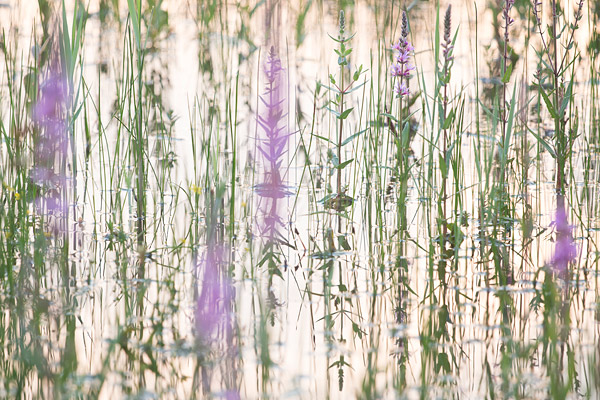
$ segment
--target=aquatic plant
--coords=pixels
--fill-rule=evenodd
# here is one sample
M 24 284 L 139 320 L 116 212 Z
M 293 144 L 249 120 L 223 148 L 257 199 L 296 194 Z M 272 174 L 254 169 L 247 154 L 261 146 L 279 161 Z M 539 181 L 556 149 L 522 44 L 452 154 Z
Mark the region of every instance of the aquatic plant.
M 513 8 L 515 0 L 505 0 L 503 6 L 502 17 L 504 21 L 504 42 L 502 58 L 502 97 L 500 106 L 501 110 L 502 136 L 502 145 L 506 144 L 506 133 L 508 119 L 507 110 L 507 86 L 512 72 L 513 66 L 510 62 L 511 58 L 509 52 L 510 33 L 509 29 L 514 24 L 514 20 L 510 15 L 512 7 Z
M 448 110 L 449 104 L 449 86 L 451 75 L 451 71 L 454 59 L 453 54 L 454 47 L 451 32 L 451 3 L 447 8 L 444 18 L 444 30 L 443 41 L 441 45 L 443 49 L 442 54 L 442 66 L 439 80 L 440 88 L 439 93 L 441 105 L 439 125 L 443 132 L 441 153 L 439 158 L 441 177 L 441 192 L 439 198 L 439 208 L 441 232 L 440 233 L 440 241 L 441 257 L 439 270 L 442 276 L 445 269 L 445 262 L 452 250 L 448 252 L 446 248 L 446 243 L 448 239 L 448 226 L 450 222 L 447 209 L 448 187 L 448 178 L 450 171 L 451 154 L 448 149 L 450 139 L 449 132 L 454 117 L 453 112 Z
M 390 68 L 390 75 L 394 83 L 394 92 L 398 98 L 397 105 L 397 114 L 394 119 L 398 124 L 399 129 L 397 131 L 390 119 L 390 129 L 394 136 L 392 138 L 396 146 L 396 163 L 392 178 L 392 182 L 399 182 L 399 192 L 397 202 L 399 204 L 405 204 L 408 187 L 408 182 L 409 170 L 408 159 L 410 152 L 410 125 L 408 112 L 411 102 L 409 98 L 410 93 L 409 84 L 409 80 L 415 67 L 411 62 L 412 55 L 414 48 L 409 41 L 409 27 L 407 14 L 403 10 L 401 33 L 399 40 L 392 45 L 392 50 L 399 52 L 394 55 L 394 61 Z M 403 232 L 407 229 L 406 213 L 402 206 L 397 209 L 397 224 L 399 232 Z
M 583 8 L 584 0 L 578 0 L 574 14 L 574 21 L 567 23 L 561 28 L 559 24 L 562 11 L 556 0 L 551 0 L 551 22 L 548 33 L 543 32 L 541 8 L 542 0 L 535 0 L 533 11 L 537 29 L 541 42 L 541 49 L 539 56 L 546 68 L 538 70 L 534 76 L 538 90 L 549 113 L 554 123 L 554 145 L 552 149 L 541 137 L 537 138 L 545 147 L 551 149 L 551 154 L 556 160 L 555 187 L 559 196 L 564 195 L 567 175 L 565 171 L 566 164 L 572 153 L 573 142 L 578 133 L 578 120 L 577 109 L 573 110 L 573 87 L 575 80 L 575 63 L 579 59 L 575 39 L 575 33 L 583 16 Z M 550 92 L 545 88 L 548 75 L 551 81 Z M 569 70 L 571 77 L 566 76 Z M 560 48 L 564 49 L 560 55 Z M 567 130 L 567 123 L 571 125 Z M 563 37 L 567 38 L 561 43 Z
M 398 97 L 402 98 L 409 95 L 410 91 L 408 85 L 408 81 L 415 66 L 411 64 L 411 55 L 414 51 L 414 48 L 408 40 L 408 20 L 405 12 L 403 12 L 402 19 L 402 31 L 400 39 L 396 43 L 392 45 L 392 49 L 398 52 L 393 63 L 390 68 L 390 75 L 393 77 L 399 78 L 395 83 L 394 90 Z
M 347 95 L 361 87 L 364 84 L 354 85 L 360 78 L 363 72 L 363 68 L 361 64 L 352 75 L 350 79 L 346 78 L 349 68 L 349 58 L 353 49 L 347 45 L 355 35 L 346 36 L 346 19 L 344 10 L 340 10 L 338 24 L 339 22 L 339 29 L 337 38 L 330 36 L 331 39 L 338 43 L 339 47 L 333 50 L 338 57 L 337 63 L 339 68 L 337 80 L 332 73 L 329 76 L 329 81 L 333 87 L 327 87 L 334 95 L 334 99 L 329 102 L 336 108 L 327 108 L 335 116 L 338 123 L 337 130 L 337 140 L 333 142 L 335 146 L 335 150 L 328 153 L 329 158 L 336 172 L 336 192 L 332 193 L 325 197 L 324 202 L 326 208 L 338 211 L 338 219 L 337 228 L 338 233 L 342 234 L 342 212 L 353 204 L 354 199 L 346 194 L 342 178 L 344 169 L 352 164 L 355 159 L 350 159 L 342 161 L 342 148 L 350 142 L 344 139 L 344 121 L 348 119 L 355 107 L 346 108 L 345 102 Z
M 599 194 L 597 47 L 577 48 L 586 35 L 596 38 L 600 6 L 563 8 L 564 2 L 542 1 L 549 5 L 534 21 L 526 0 L 477 2 L 472 6 L 451 2 L 412 2 L 403 13 L 397 2 L 376 0 L 363 8 L 343 1 L 331 47 L 317 25 L 336 24 L 319 1 L 225 2 L 221 0 L 199 0 L 183 8 L 161 0 L 127 0 L 127 9 L 110 0 L 65 6 L 61 29 L 54 28 L 51 1 L 40 0 L 29 42 L 17 16 L 30 14 L 24 2 L 13 1 L 0 12 L 15 24 L 0 35 L 0 237 L 0 361 L 0 398 L 177 397 L 188 398 L 462 398 L 597 398 L 600 377 L 596 323 L 600 315 L 598 282 Z M 540 26 L 548 46 L 530 47 L 529 35 Z M 551 67 L 567 54 L 556 86 Z M 557 187 L 552 174 L 561 180 L 556 206 L 549 201 Z M 489 42 L 489 25 L 476 31 L 479 17 L 495 29 Z M 62 246 L 63 258 L 53 257 L 53 246 Z M 555 5 L 555 38 L 549 18 Z M 570 22 L 587 27 L 574 34 Z M 480 93 L 479 84 L 489 89 L 491 96 Z M 198 46 L 186 42 L 192 33 Z M 95 23 L 84 31 L 86 18 Z

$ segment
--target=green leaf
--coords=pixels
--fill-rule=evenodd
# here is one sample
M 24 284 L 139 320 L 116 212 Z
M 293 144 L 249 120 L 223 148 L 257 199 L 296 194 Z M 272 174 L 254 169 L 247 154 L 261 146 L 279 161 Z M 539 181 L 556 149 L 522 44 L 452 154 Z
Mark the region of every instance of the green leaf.
M 568 85 L 567 90 L 560 108 L 560 116 L 563 116 L 566 109 L 571 99 L 572 95 L 573 84 L 574 80 L 571 80 Z
M 510 78 L 512 74 L 513 68 L 513 64 L 509 64 L 502 78 L 502 83 L 506 84 L 507 83 L 510 81 Z
M 388 118 L 392 120 L 398 124 L 399 122 L 397 118 L 391 114 L 387 113 L 380 113 L 379 115 L 383 117 L 384 117 Z
M 326 109 L 332 113 L 338 118 L 340 118 L 340 113 L 337 111 L 329 107 L 326 107 Z
M 331 160 L 332 164 L 336 169 L 339 165 L 339 160 L 334 150 L 335 149 L 328 149 L 328 159 Z
M 323 87 L 329 90 L 334 92 L 335 93 L 339 93 L 337 94 L 341 93 L 337 88 L 328 86 L 323 84 L 321 84 L 321 87 Z
M 361 338 L 362 340 L 362 332 L 359 327 L 355 322 L 352 322 L 352 328 L 355 333 L 356 333 L 360 340 Z
M 406 148 L 407 144 L 408 146 L 410 128 L 410 124 L 408 122 L 406 123 L 405 124 L 402 133 L 402 146 Z
M 508 161 L 507 157 L 512 135 L 512 129 L 514 121 L 515 110 L 516 106 L 516 81 L 513 88 L 513 94 L 510 105 L 509 114 L 507 121 L 505 143 L 502 144 L 503 148 L 503 159 L 505 163 Z
M 342 169 L 344 168 L 351 163 L 354 159 L 349 159 L 351 160 L 348 160 L 335 166 L 336 169 Z
M 447 166 L 444 157 L 440 152 L 439 155 L 439 162 L 438 160 L 440 170 L 443 178 L 447 178 Z
M 335 146 L 337 144 L 335 143 L 329 139 L 323 136 L 318 135 L 313 133 L 311 135 L 317 138 L 325 141 Z
M 353 80 L 356 81 L 358 80 L 362 72 L 363 67 L 361 64 L 358 69 L 355 72 L 353 76 Z
M 533 130 L 529 130 L 532 134 L 538 141 L 552 156 L 552 157 L 556 159 L 556 154 L 554 150 L 546 141 L 535 132 Z
M 345 120 L 349 115 L 352 112 L 353 108 L 354 107 L 345 110 L 340 114 L 336 117 L 339 119 Z
M 340 38 L 342 39 L 335 38 L 332 36 L 328 34 L 329 37 L 333 40 L 338 43 L 344 43 L 349 41 L 357 34 L 355 33 L 349 37 L 345 38 Z
M 548 96 L 540 85 L 539 87 L 538 85 L 540 93 L 547 107 L 547 108 L 551 115 L 553 119 L 558 119 L 558 115 Z
M 439 352 L 437 361 L 435 367 L 436 373 L 439 373 L 442 369 L 447 373 L 451 372 L 451 367 L 448 356 L 446 353 L 440 353 Z
M 453 121 L 454 117 L 454 110 L 452 109 L 444 121 L 443 130 L 445 130 L 449 129 Z
M 365 129 L 363 130 L 358 132 L 352 135 L 346 139 L 341 143 L 341 146 L 344 146 L 360 135 L 368 130 L 369 129 Z
M 353 92 L 357 90 L 363 86 L 365 85 L 366 81 L 364 81 L 358 85 L 352 87 L 352 89 L 345 91 L 344 94 L 348 94 Z
M 69 64 L 71 63 L 72 57 L 72 53 L 71 42 L 69 33 L 68 22 L 66 14 L 66 9 L 64 0 L 63 0 L 62 4 L 63 24 L 63 46 L 65 54 L 65 58 Z M 70 64 L 68 68 L 70 69 Z
M 131 19 L 137 46 L 138 50 L 142 49 L 141 48 L 140 17 L 138 14 L 137 1 L 135 0 L 128 0 L 128 6 L 129 12 Z

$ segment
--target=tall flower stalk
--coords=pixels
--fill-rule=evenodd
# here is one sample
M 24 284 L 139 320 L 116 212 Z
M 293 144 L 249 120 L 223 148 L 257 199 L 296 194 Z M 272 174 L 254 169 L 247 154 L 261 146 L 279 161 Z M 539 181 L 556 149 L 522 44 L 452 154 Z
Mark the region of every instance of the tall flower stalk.
M 329 36 L 340 45 L 334 50 L 338 58 L 339 74 L 338 81 L 331 73 L 329 77 L 330 82 L 334 87 L 329 89 L 336 94 L 335 100 L 330 101 L 338 110 L 329 109 L 336 117 L 338 124 L 336 149 L 334 153 L 330 151 L 330 157 L 337 172 L 336 191 L 333 195 L 329 196 L 325 202 L 326 208 L 331 208 L 340 212 L 351 205 L 354 201 L 351 197 L 345 194 L 342 177 L 344 168 L 351 164 L 353 159 L 342 161 L 342 148 L 346 143 L 344 140 L 344 121 L 349 117 L 354 107 L 346 108 L 345 99 L 348 94 L 362 85 L 354 86 L 362 73 L 362 65 L 358 68 L 350 79 L 346 79 L 349 62 L 348 58 L 352 52 L 352 48 L 348 47 L 350 41 L 354 35 L 346 37 L 346 25 L 345 12 L 341 10 L 339 16 L 339 31 L 337 39 Z M 338 212 L 338 233 L 342 234 L 342 214 Z
M 501 109 L 502 145 L 506 145 L 506 133 L 508 119 L 507 110 L 507 85 L 509 81 L 512 70 L 512 66 L 510 62 L 509 46 L 510 38 L 509 28 L 513 25 L 514 19 L 509 15 L 514 5 L 514 0 L 505 0 L 503 8 L 502 16 L 504 20 L 504 44 L 502 58 L 503 59 L 502 66 L 502 100 L 500 105 Z M 501 177 L 504 181 L 505 176 Z
M 547 38 L 542 29 L 541 0 L 535 0 L 533 11 L 542 46 L 540 57 L 546 56 L 545 64 L 549 66 L 552 83 L 551 99 L 544 87 L 544 77 L 540 71 L 536 76 L 538 88 L 546 106 L 554 121 L 555 142 L 553 155 L 556 159 L 557 168 L 555 186 L 558 196 L 563 196 L 566 182 L 565 165 L 571 153 L 572 143 L 577 132 L 577 125 L 568 136 L 566 127 L 569 120 L 578 120 L 569 114 L 567 110 L 573 101 L 573 91 L 574 75 L 565 87 L 565 74 L 568 68 L 573 68 L 577 56 L 572 57 L 572 62 L 569 58 L 570 51 L 575 47 L 574 35 L 583 16 L 583 0 L 579 0 L 574 14 L 574 22 L 568 25 L 569 29 L 564 32 L 558 32 L 559 12 L 556 0 L 551 0 L 551 14 L 552 22 L 549 27 L 551 37 Z M 566 32 L 567 41 L 561 45 L 560 39 Z M 564 48 L 563 55 L 559 54 L 559 48 Z
M 345 36 L 345 15 L 343 10 L 341 10 L 339 20 L 339 35 L 338 37 L 340 48 L 338 53 L 339 59 L 338 63 L 340 67 L 340 86 L 343 90 L 344 86 L 344 68 L 347 64 L 347 57 L 350 53 L 346 54 L 346 50 L 345 45 L 346 41 Z M 342 152 L 343 130 L 343 126 L 344 118 L 339 118 L 339 127 L 338 136 L 337 155 L 338 163 L 342 158 L 341 150 Z M 342 193 L 342 169 L 337 167 L 337 195 L 339 200 Z M 340 116 L 344 114 L 344 93 L 343 91 L 340 93 L 339 110 Z M 338 233 L 341 233 L 342 217 L 338 214 Z
M 449 133 L 452 117 L 448 115 L 449 98 L 448 93 L 448 89 L 454 57 L 453 56 L 453 45 L 451 33 L 451 5 L 449 5 L 446 11 L 444 19 L 444 32 L 443 41 L 441 45 L 443 49 L 442 56 L 442 66 L 440 79 L 440 83 L 442 91 L 440 121 L 440 125 L 443 132 L 442 139 L 442 154 L 440 161 L 441 179 L 442 177 L 440 198 L 441 208 L 441 232 L 440 236 L 441 258 L 441 262 L 445 264 L 446 254 L 446 240 L 448 233 L 448 214 L 447 209 L 448 187 L 448 178 L 450 163 L 450 155 L 448 151 Z
M 398 52 L 395 57 L 394 63 L 390 66 L 390 75 L 397 79 L 394 85 L 394 91 L 399 99 L 398 103 L 399 111 L 399 118 L 402 119 L 402 114 L 403 98 L 407 97 L 410 93 L 409 86 L 409 80 L 412 72 L 415 68 L 413 64 L 411 64 L 411 56 L 414 51 L 414 48 L 408 40 L 409 31 L 408 20 L 406 12 L 403 12 L 402 17 L 402 27 L 401 36 L 397 43 L 392 45 L 392 49 Z M 402 122 L 401 127 L 401 131 L 404 125 Z
M 400 128 L 396 133 L 395 141 L 397 152 L 397 164 L 396 173 L 400 184 L 398 204 L 404 204 L 407 195 L 408 187 L 407 181 L 408 177 L 408 163 L 409 129 L 408 118 L 404 118 L 406 113 L 404 109 L 404 101 L 410 95 L 409 82 L 411 75 L 415 68 L 411 60 L 414 48 L 408 39 L 409 31 L 408 18 L 406 12 L 402 13 L 402 21 L 401 36 L 398 41 L 392 45 L 392 49 L 397 52 L 394 57 L 394 61 L 390 68 L 390 74 L 394 82 L 394 91 L 398 100 L 397 104 L 398 110 L 398 115 L 397 119 Z M 403 207 L 398 209 L 398 228 L 400 232 L 406 231 L 407 226 L 406 214 Z

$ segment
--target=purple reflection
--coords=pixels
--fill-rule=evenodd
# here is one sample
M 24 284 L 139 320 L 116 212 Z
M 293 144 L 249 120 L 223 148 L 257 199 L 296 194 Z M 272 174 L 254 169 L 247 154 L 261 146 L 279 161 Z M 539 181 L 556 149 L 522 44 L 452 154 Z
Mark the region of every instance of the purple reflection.
M 236 339 L 236 325 L 234 308 L 235 298 L 235 290 L 228 273 L 229 262 L 227 258 L 229 250 L 226 246 L 209 241 L 209 245 L 196 267 L 196 273 L 198 281 L 198 287 L 194 316 L 195 330 L 201 362 L 200 366 L 203 385 L 203 392 L 206 396 L 210 393 L 218 394 L 211 390 L 212 377 L 217 365 L 223 379 L 224 387 L 219 397 L 235 400 L 240 399 L 237 362 L 239 355 Z
M 265 200 L 260 206 L 261 217 L 259 229 L 268 242 L 273 242 L 279 233 L 279 229 L 284 223 L 279 213 L 279 204 L 278 200 L 290 195 L 282 179 L 282 167 L 283 157 L 287 151 L 288 140 L 290 135 L 286 123 L 286 116 L 287 98 L 285 90 L 284 77 L 284 70 L 274 48 L 271 47 L 265 64 L 264 71 L 266 79 L 266 86 L 263 94 L 260 98 L 259 112 L 257 116 L 257 120 L 260 130 L 258 148 L 263 157 L 264 165 L 264 181 L 255 188 L 258 195 Z
M 229 390 L 224 393 L 224 398 L 227 400 L 240 400 L 241 398 L 238 390 Z
M 49 77 L 40 83 L 39 99 L 33 110 L 33 120 L 40 130 L 39 140 L 36 146 L 36 155 L 39 160 L 49 161 L 54 159 L 55 155 L 62 156 L 66 155 L 68 144 L 68 134 L 66 116 L 66 112 L 68 97 L 67 83 L 62 73 L 54 71 L 56 68 L 51 67 Z
M 576 247 L 573 240 L 572 231 L 572 227 L 568 222 L 566 210 L 563 202 L 559 200 L 559 204 L 556 211 L 556 215 L 553 223 L 556 229 L 556 238 L 554 255 L 552 259 L 552 267 L 555 273 L 563 279 L 567 278 L 568 267 L 569 263 L 575 260 L 576 254 Z
M 199 293 L 196 304 L 195 317 L 196 330 L 200 340 L 205 344 L 207 344 L 215 340 L 219 332 L 219 327 L 222 327 L 224 336 L 228 337 L 231 333 L 233 322 L 233 306 L 235 298 L 234 289 L 230 280 L 227 274 L 227 265 L 225 262 L 225 248 L 221 245 L 209 245 L 209 246 L 198 266 L 199 284 Z
M 50 215 L 64 215 L 67 211 L 63 195 L 66 184 L 66 164 L 69 141 L 67 115 L 67 111 L 69 100 L 68 84 L 57 62 L 51 62 L 47 72 L 47 77 L 41 81 L 39 85 L 38 100 L 32 111 L 32 118 L 35 128 L 34 145 L 33 149 L 34 165 L 30 173 L 31 180 L 40 188 L 35 204 L 40 213 L 46 213 Z

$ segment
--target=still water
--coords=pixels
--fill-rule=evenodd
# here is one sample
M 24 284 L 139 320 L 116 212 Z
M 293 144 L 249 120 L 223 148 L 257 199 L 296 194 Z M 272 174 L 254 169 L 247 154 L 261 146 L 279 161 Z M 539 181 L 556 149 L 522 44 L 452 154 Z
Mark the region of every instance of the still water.
M 409 398 L 597 398 L 600 385 L 598 255 L 598 172 L 597 30 L 600 7 L 584 2 L 579 19 L 575 2 L 559 6 L 558 30 L 565 27 L 556 47 L 548 43 L 553 4 L 544 1 L 536 17 L 529 2 L 453 1 L 450 18 L 443 21 L 449 2 L 343 1 L 304 0 L 296 2 L 195 0 L 95 1 L 84 3 L 10 0 L 0 3 L 3 60 L 0 69 L 0 176 L 2 183 L 0 222 L 0 398 Z M 390 47 L 403 37 L 414 47 L 402 68 L 417 67 L 401 78 L 389 76 L 397 55 Z M 559 48 L 560 77 L 553 82 L 554 48 Z M 411 92 L 397 98 L 392 87 L 398 80 Z M 344 11 L 344 31 L 340 33 L 340 10 Z

